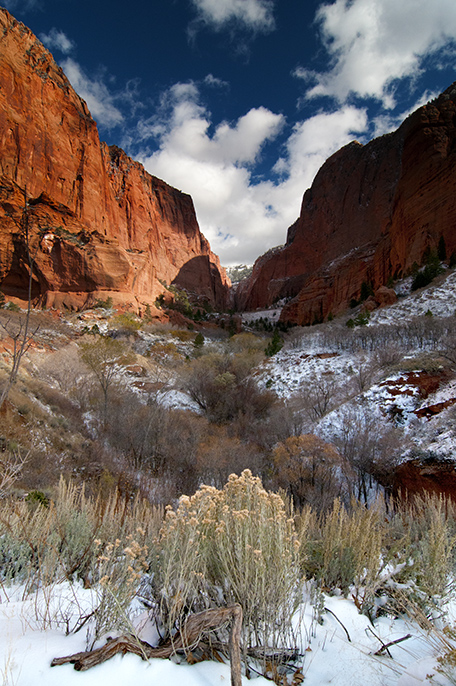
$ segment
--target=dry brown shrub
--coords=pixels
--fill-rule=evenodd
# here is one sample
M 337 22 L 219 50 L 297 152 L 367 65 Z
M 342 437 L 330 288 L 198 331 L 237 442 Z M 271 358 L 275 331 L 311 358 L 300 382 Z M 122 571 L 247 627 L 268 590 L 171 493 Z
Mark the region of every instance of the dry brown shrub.
M 298 436 L 291 436 L 275 448 L 272 455 L 278 485 L 286 489 L 292 496 L 296 507 L 301 508 L 308 503 L 318 511 L 324 510 L 330 506 L 335 498 L 344 494 L 345 486 L 345 477 L 350 471 L 348 465 L 332 445 L 312 434 L 305 434 Z

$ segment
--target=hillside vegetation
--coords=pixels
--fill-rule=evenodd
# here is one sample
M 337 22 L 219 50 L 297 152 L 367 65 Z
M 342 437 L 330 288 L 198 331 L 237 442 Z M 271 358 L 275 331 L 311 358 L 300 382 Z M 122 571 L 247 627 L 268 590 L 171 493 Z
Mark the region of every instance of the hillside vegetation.
M 449 627 L 440 647 L 441 671 L 453 678 L 453 629 L 448 613 L 453 597 L 456 528 L 453 501 L 427 493 L 405 499 L 398 491 L 398 475 L 404 463 L 451 464 L 453 459 L 456 382 L 454 272 L 448 270 L 427 288 L 399 298 L 395 305 L 375 311 L 363 321 L 361 304 L 342 318 L 313 327 L 269 332 L 264 313 L 243 332 L 231 335 L 219 328 L 182 329 L 110 309 L 109 304 L 74 315 L 32 311 L 31 328 L 34 334 L 6 402 L 1 409 L 1 494 L 0 579 L 5 599 L 19 591 L 23 600 L 35 598 L 35 622 L 73 634 L 84 625 L 87 649 L 101 644 L 109 631 L 141 637 L 136 618 L 146 610 L 146 623 L 154 625 L 162 641 L 171 640 L 190 614 L 239 602 L 244 612 L 241 641 L 245 674 L 261 673 L 281 684 L 297 684 L 309 668 L 306 651 L 328 617 L 331 595 L 348 598 L 376 629 L 385 620 L 423 622 L 430 633 Z M 0 310 L 3 383 L 7 383 L 16 334 L 25 315 L 8 307 Z M 208 655 L 227 654 L 227 632 L 220 630 Z M 59 600 L 62 584 L 71 586 L 76 597 L 69 607 Z M 90 590 L 90 601 L 78 601 L 80 585 Z M 303 625 L 303 597 L 311 611 Z M 189 660 L 196 647 L 183 646 Z

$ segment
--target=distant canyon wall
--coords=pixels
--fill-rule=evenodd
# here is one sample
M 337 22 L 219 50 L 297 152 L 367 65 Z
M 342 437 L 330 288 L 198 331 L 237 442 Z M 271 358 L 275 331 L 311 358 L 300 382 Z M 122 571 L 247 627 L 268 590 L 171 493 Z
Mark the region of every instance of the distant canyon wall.
M 147 173 L 142 165 L 132 160 L 120 149 L 100 142 L 97 127 L 84 101 L 77 95 L 51 55 L 29 29 L 0 7 L 0 288 L 7 296 L 25 299 L 29 270 L 20 231 L 25 193 L 28 201 L 27 214 L 31 229 L 30 245 L 35 261 L 32 291 L 34 302 L 47 306 L 81 307 L 97 298 L 113 297 L 114 303 L 129 304 L 139 310 L 154 303 L 165 282 L 192 288 L 213 305 L 223 307 L 227 304 L 230 282 L 199 229 L 191 197 Z
M 257 260 L 250 278 L 241 284 L 236 293 L 236 305 L 241 310 L 252 310 L 269 306 L 281 298 L 292 298 L 282 310 L 281 319 L 303 325 L 324 320 L 329 313 L 336 314 L 346 309 L 352 299 L 359 299 L 363 281 L 370 284 L 375 289 L 386 284 L 389 278 L 405 274 L 415 262 L 420 265 L 426 250 L 437 248 L 441 236 L 445 239 L 448 255 L 456 249 L 456 83 L 434 101 L 420 108 L 407 118 L 396 132 L 382 136 L 365 145 L 353 142 L 332 155 L 319 170 L 311 187 L 304 194 L 300 217 L 288 232 L 286 245 L 266 253 Z

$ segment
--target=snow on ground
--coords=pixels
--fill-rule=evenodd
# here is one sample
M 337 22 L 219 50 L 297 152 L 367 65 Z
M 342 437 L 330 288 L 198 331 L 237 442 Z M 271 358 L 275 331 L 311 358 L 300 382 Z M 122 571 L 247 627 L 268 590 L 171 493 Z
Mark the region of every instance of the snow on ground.
M 399 323 L 412 317 L 425 315 L 429 310 L 435 316 L 447 317 L 456 313 L 456 271 L 452 270 L 447 276 L 436 279 L 437 283 L 403 297 L 410 286 L 411 278 L 401 282 L 395 290 L 399 296 L 398 301 L 391 306 L 375 310 L 370 316 L 370 324 L 384 324 Z
M 93 593 L 76 584 L 63 583 L 52 588 L 53 595 L 50 604 L 42 594 L 21 598 L 22 589 L 0 588 L 0 671 L 4 686 L 95 686 L 107 683 L 111 686 L 136 686 L 140 684 L 156 684 L 162 686 L 228 686 L 230 679 L 230 665 L 207 661 L 189 666 L 185 661 L 154 659 L 146 662 L 131 654 L 116 657 L 85 672 L 78 672 L 69 664 L 50 668 L 51 659 L 86 650 L 86 636 L 84 630 L 74 634 L 65 635 L 66 625 L 74 623 L 74 615 L 89 610 Z M 336 596 L 323 596 L 324 610 L 319 617 L 310 603 L 303 604 L 300 622 L 298 626 L 302 655 L 302 672 L 306 686 L 366 686 L 416 686 L 429 682 L 427 675 L 436 673 L 436 643 L 417 625 L 407 619 L 384 616 L 377 619 L 373 626 L 367 617 L 359 613 L 352 600 Z M 383 645 L 408 635 L 409 639 L 390 647 L 391 657 L 374 655 Z M 262 677 L 254 676 L 249 680 L 243 676 L 243 685 L 264 686 L 271 683 Z M 438 674 L 433 684 L 448 684 Z
M 278 396 L 287 401 L 297 400 L 297 407 L 306 395 L 311 399 L 317 384 L 334 384 L 334 397 L 331 401 L 326 416 L 313 424 L 312 431 L 330 440 L 330 436 L 342 430 L 346 411 L 364 412 L 377 418 L 378 422 L 384 426 L 390 421 L 403 429 L 412 441 L 419 447 L 447 457 L 456 456 L 456 426 L 452 418 L 454 411 L 453 402 L 456 398 L 456 379 L 444 384 L 424 399 L 417 384 L 419 373 L 405 372 L 394 372 L 372 381 L 372 385 L 361 392 L 358 386 L 357 374 L 360 368 L 369 366 L 373 361 L 365 354 L 323 352 L 316 335 L 314 343 L 306 348 L 314 352 L 304 352 L 300 350 L 283 350 L 266 362 L 257 372 L 256 378 L 260 387 L 273 389 Z M 418 411 L 440 403 L 448 403 L 448 407 L 433 415 L 419 416 Z
M 158 402 L 166 408 L 176 410 L 187 410 L 200 415 L 202 411 L 195 401 L 192 400 L 188 394 L 182 391 L 174 389 L 170 389 L 158 395 Z
M 290 394 L 298 392 L 310 384 L 319 376 L 330 376 L 342 379 L 348 377 L 353 371 L 354 356 L 347 353 L 343 354 L 323 352 L 316 352 L 312 353 L 299 350 L 283 349 L 265 362 L 258 372 L 258 381 L 260 386 L 273 389 L 279 397 L 289 398 Z
M 453 404 L 456 404 L 456 380 L 443 379 L 439 388 L 424 398 L 420 389 L 418 365 L 417 371 L 385 372 L 378 368 L 374 353 L 364 351 L 352 352 L 339 352 L 336 348 L 322 344 L 323 338 L 320 328 L 311 328 L 302 329 L 302 338 L 299 340 L 299 330 L 295 330 L 292 337 L 281 351 L 256 370 L 255 376 L 260 387 L 270 389 L 286 401 L 296 399 L 299 403 L 305 395 L 314 394 L 316 384 L 333 384 L 337 396 L 330 403 L 329 411 L 324 419 L 314 423 L 311 430 L 323 436 L 343 427 L 344 409 L 351 407 L 370 413 L 384 425 L 390 420 L 402 428 L 418 447 L 447 457 L 456 456 L 456 434 Z M 436 279 L 435 284 L 414 293 L 409 293 L 411 278 L 404 280 L 396 288 L 401 298 L 393 305 L 372 312 L 368 326 L 371 331 L 376 325 L 402 323 L 418 316 L 422 316 L 430 311 L 434 316 L 443 317 L 454 315 L 456 310 L 456 271 L 452 271 Z M 407 368 L 413 369 L 413 357 L 423 357 L 423 351 L 409 351 Z M 360 388 L 361 373 L 367 378 L 371 370 L 371 378 Z M 425 408 L 442 404 L 434 414 Z M 255 314 L 266 316 L 266 312 Z
M 283 307 L 271 307 L 273 308 L 262 310 L 258 310 L 250 312 L 242 312 L 242 319 L 244 323 L 250 323 L 257 320 L 262 319 L 269 319 L 273 323 L 278 321 L 282 308 Z

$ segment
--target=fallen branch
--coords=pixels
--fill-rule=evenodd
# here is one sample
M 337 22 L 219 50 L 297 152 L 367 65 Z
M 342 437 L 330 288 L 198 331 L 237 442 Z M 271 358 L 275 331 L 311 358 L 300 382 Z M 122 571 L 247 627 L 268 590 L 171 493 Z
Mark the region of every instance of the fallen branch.
M 373 654 L 375 655 L 381 655 L 385 650 L 389 653 L 388 649 L 392 646 L 411 638 L 411 634 L 408 634 L 404 636 L 395 640 L 391 641 L 386 644 L 382 645 L 382 647 Z
M 345 632 L 347 637 L 348 641 L 351 642 L 351 639 L 348 631 L 344 625 L 341 621 L 336 615 L 333 611 L 326 607 L 324 607 L 324 609 L 325 611 L 330 613 L 338 622 L 341 625 Z
M 203 635 L 220 627 L 231 619 L 231 626 L 229 642 L 229 648 L 231 668 L 231 686 L 241 686 L 241 667 L 240 636 L 242 624 L 242 607 L 237 604 L 225 608 L 209 609 L 194 615 L 188 616 L 181 630 L 171 639 L 161 646 L 153 647 L 146 642 L 131 636 L 123 636 L 110 640 L 102 647 L 92 651 L 82 652 L 72 655 L 54 659 L 51 664 L 52 667 L 71 663 L 77 671 L 84 671 L 104 662 L 117 654 L 133 653 L 145 660 L 153 658 L 168 658 L 180 651 L 188 653 L 197 646 Z
M 382 647 L 376 651 L 373 655 L 378 656 L 382 655 L 385 651 L 391 659 L 392 656 L 389 650 L 390 647 L 411 638 L 411 634 L 408 634 L 402 637 L 395 640 L 388 642 L 386 645 L 379 636 L 369 627 L 367 628 L 373 635 L 382 645 Z

